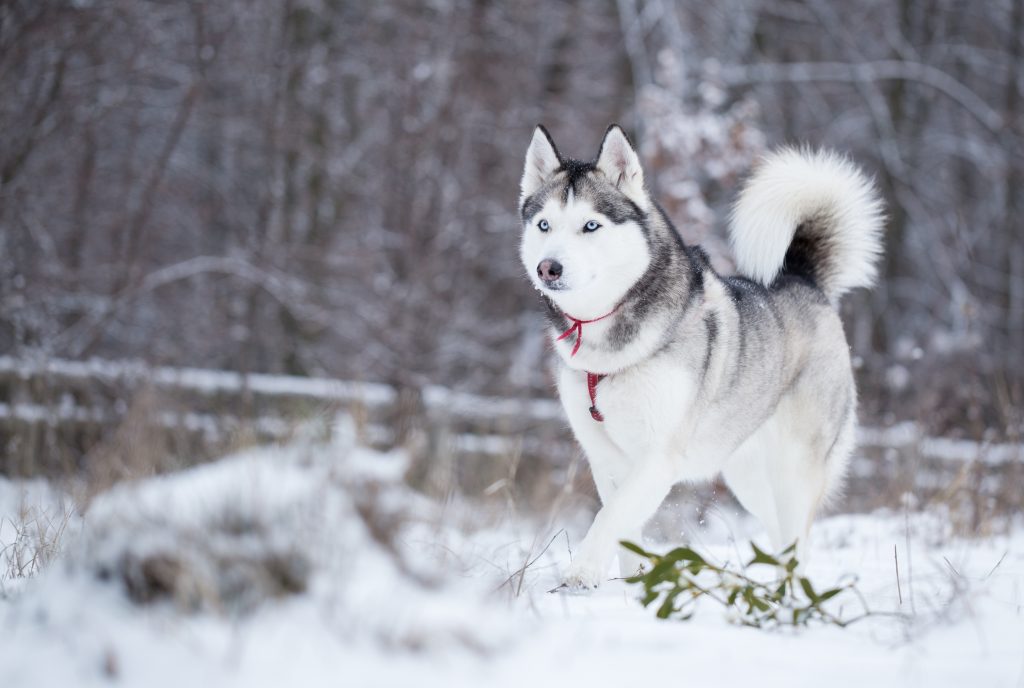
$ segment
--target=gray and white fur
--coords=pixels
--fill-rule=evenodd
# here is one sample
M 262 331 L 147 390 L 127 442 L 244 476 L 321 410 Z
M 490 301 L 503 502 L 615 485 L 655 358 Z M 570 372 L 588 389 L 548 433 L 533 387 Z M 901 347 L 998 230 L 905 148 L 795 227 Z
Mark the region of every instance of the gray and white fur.
M 852 163 L 833 153 L 783 148 L 758 163 L 732 210 L 730 231 L 740 277 L 717 275 L 701 248 L 685 244 L 667 216 L 647 192 L 638 156 L 619 126 L 611 126 L 593 163 L 561 158 L 544 127 L 535 129 L 521 182 L 522 263 L 545 303 L 553 345 L 562 362 L 557 389 L 572 428 L 587 456 L 603 504 L 563 580 L 568 587 L 590 588 L 605 580 L 621 539 L 639 540 L 640 530 L 676 482 L 723 477 L 740 502 L 762 523 L 773 546 L 779 550 L 795 541 L 803 558 L 813 515 L 839 490 L 853 446 L 857 401 L 847 342 L 836 308 L 841 295 L 852 288 L 871 285 L 881 251 L 882 205 L 872 184 Z M 586 374 L 605 375 L 597 387 L 595 405 L 605 420 L 593 418 Z M 577 320 L 584 321 L 578 352 L 572 356 L 578 334 L 557 340 Z M 622 573 L 632 573 L 635 562 L 620 557 Z

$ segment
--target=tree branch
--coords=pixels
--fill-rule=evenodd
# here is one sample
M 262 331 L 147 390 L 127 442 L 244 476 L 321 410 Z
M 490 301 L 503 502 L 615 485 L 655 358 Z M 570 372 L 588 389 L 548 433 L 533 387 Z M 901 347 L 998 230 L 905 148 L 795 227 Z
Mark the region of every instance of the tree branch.
M 859 63 L 819 62 L 770 63 L 760 64 L 724 66 L 715 75 L 729 85 L 753 84 L 763 82 L 806 82 L 823 81 L 846 82 L 872 82 L 882 80 L 905 80 L 925 85 L 947 96 L 966 110 L 993 133 L 999 133 L 1003 125 L 1003 117 L 975 92 L 941 69 L 922 63 L 897 60 L 884 60 Z

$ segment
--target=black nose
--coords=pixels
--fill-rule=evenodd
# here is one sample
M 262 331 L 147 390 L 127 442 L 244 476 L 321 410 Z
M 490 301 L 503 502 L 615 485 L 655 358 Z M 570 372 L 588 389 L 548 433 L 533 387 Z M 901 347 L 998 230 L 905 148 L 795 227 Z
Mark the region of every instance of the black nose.
M 556 281 L 562 276 L 562 265 L 557 261 L 549 259 L 542 260 L 537 268 L 538 275 L 544 282 L 549 283 Z

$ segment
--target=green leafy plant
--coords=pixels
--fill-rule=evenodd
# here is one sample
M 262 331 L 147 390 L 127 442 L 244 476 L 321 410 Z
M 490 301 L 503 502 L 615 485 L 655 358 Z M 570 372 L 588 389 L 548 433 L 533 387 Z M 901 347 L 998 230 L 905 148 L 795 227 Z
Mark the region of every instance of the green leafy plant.
M 687 620 L 693 616 L 697 603 L 702 599 L 709 599 L 719 603 L 728 610 L 730 619 L 742 625 L 760 628 L 778 626 L 804 626 L 816 621 L 843 627 L 872 614 L 852 580 L 822 591 L 816 590 L 808 578 L 797 574 L 796 542 L 776 556 L 766 553 L 752 543 L 753 556 L 741 570 L 734 570 L 713 564 L 690 547 L 678 547 L 662 555 L 651 553 L 630 542 L 623 541 L 620 545 L 650 562 L 641 573 L 625 579 L 627 583 L 642 585 L 644 590 L 641 601 L 645 608 L 657 604 L 657 618 Z M 849 618 L 842 618 L 842 607 L 836 614 L 825 608 L 825 603 L 843 593 L 856 594 L 861 612 Z M 764 575 L 750 576 L 755 567 Z

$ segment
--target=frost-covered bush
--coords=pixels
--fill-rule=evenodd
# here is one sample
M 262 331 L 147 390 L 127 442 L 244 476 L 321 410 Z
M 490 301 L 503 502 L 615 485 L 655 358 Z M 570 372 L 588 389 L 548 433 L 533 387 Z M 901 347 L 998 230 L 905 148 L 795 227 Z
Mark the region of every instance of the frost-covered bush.
M 729 271 L 733 269 L 729 252 L 722 238 L 714 229 L 719 224 L 716 211 L 730 198 L 738 182 L 766 147 L 766 138 L 758 125 L 759 113 L 756 103 L 750 97 L 729 102 L 725 89 L 715 82 L 713 64 L 691 93 L 680 93 L 680 85 L 689 82 L 683 79 L 683 67 L 671 51 L 663 50 L 659 52 L 655 81 L 641 89 L 637 103 L 637 114 L 643 124 L 642 155 L 649 168 L 648 174 L 657 182 L 657 197 L 687 241 L 698 242 L 708 251 L 717 268 Z
M 458 605 L 452 605 L 435 561 L 410 555 L 404 543 L 420 530 L 439 524 L 438 505 L 409 489 L 402 480 L 408 463 L 401 453 L 382 454 L 339 442 L 301 441 L 293 445 L 249 450 L 194 469 L 119 485 L 96 498 L 85 513 L 82 534 L 68 548 L 63 563 L 45 572 L 39 584 L 79 590 L 75 603 L 97 596 L 113 596 L 122 612 L 137 617 L 140 608 L 175 619 L 181 612 L 239 619 L 267 610 L 286 614 L 310 612 L 341 638 L 371 640 L 393 646 L 416 648 L 434 644 L 476 642 L 469 629 L 480 614 L 481 595 L 463 585 Z M 50 606 L 44 595 L 35 595 L 44 607 Z

